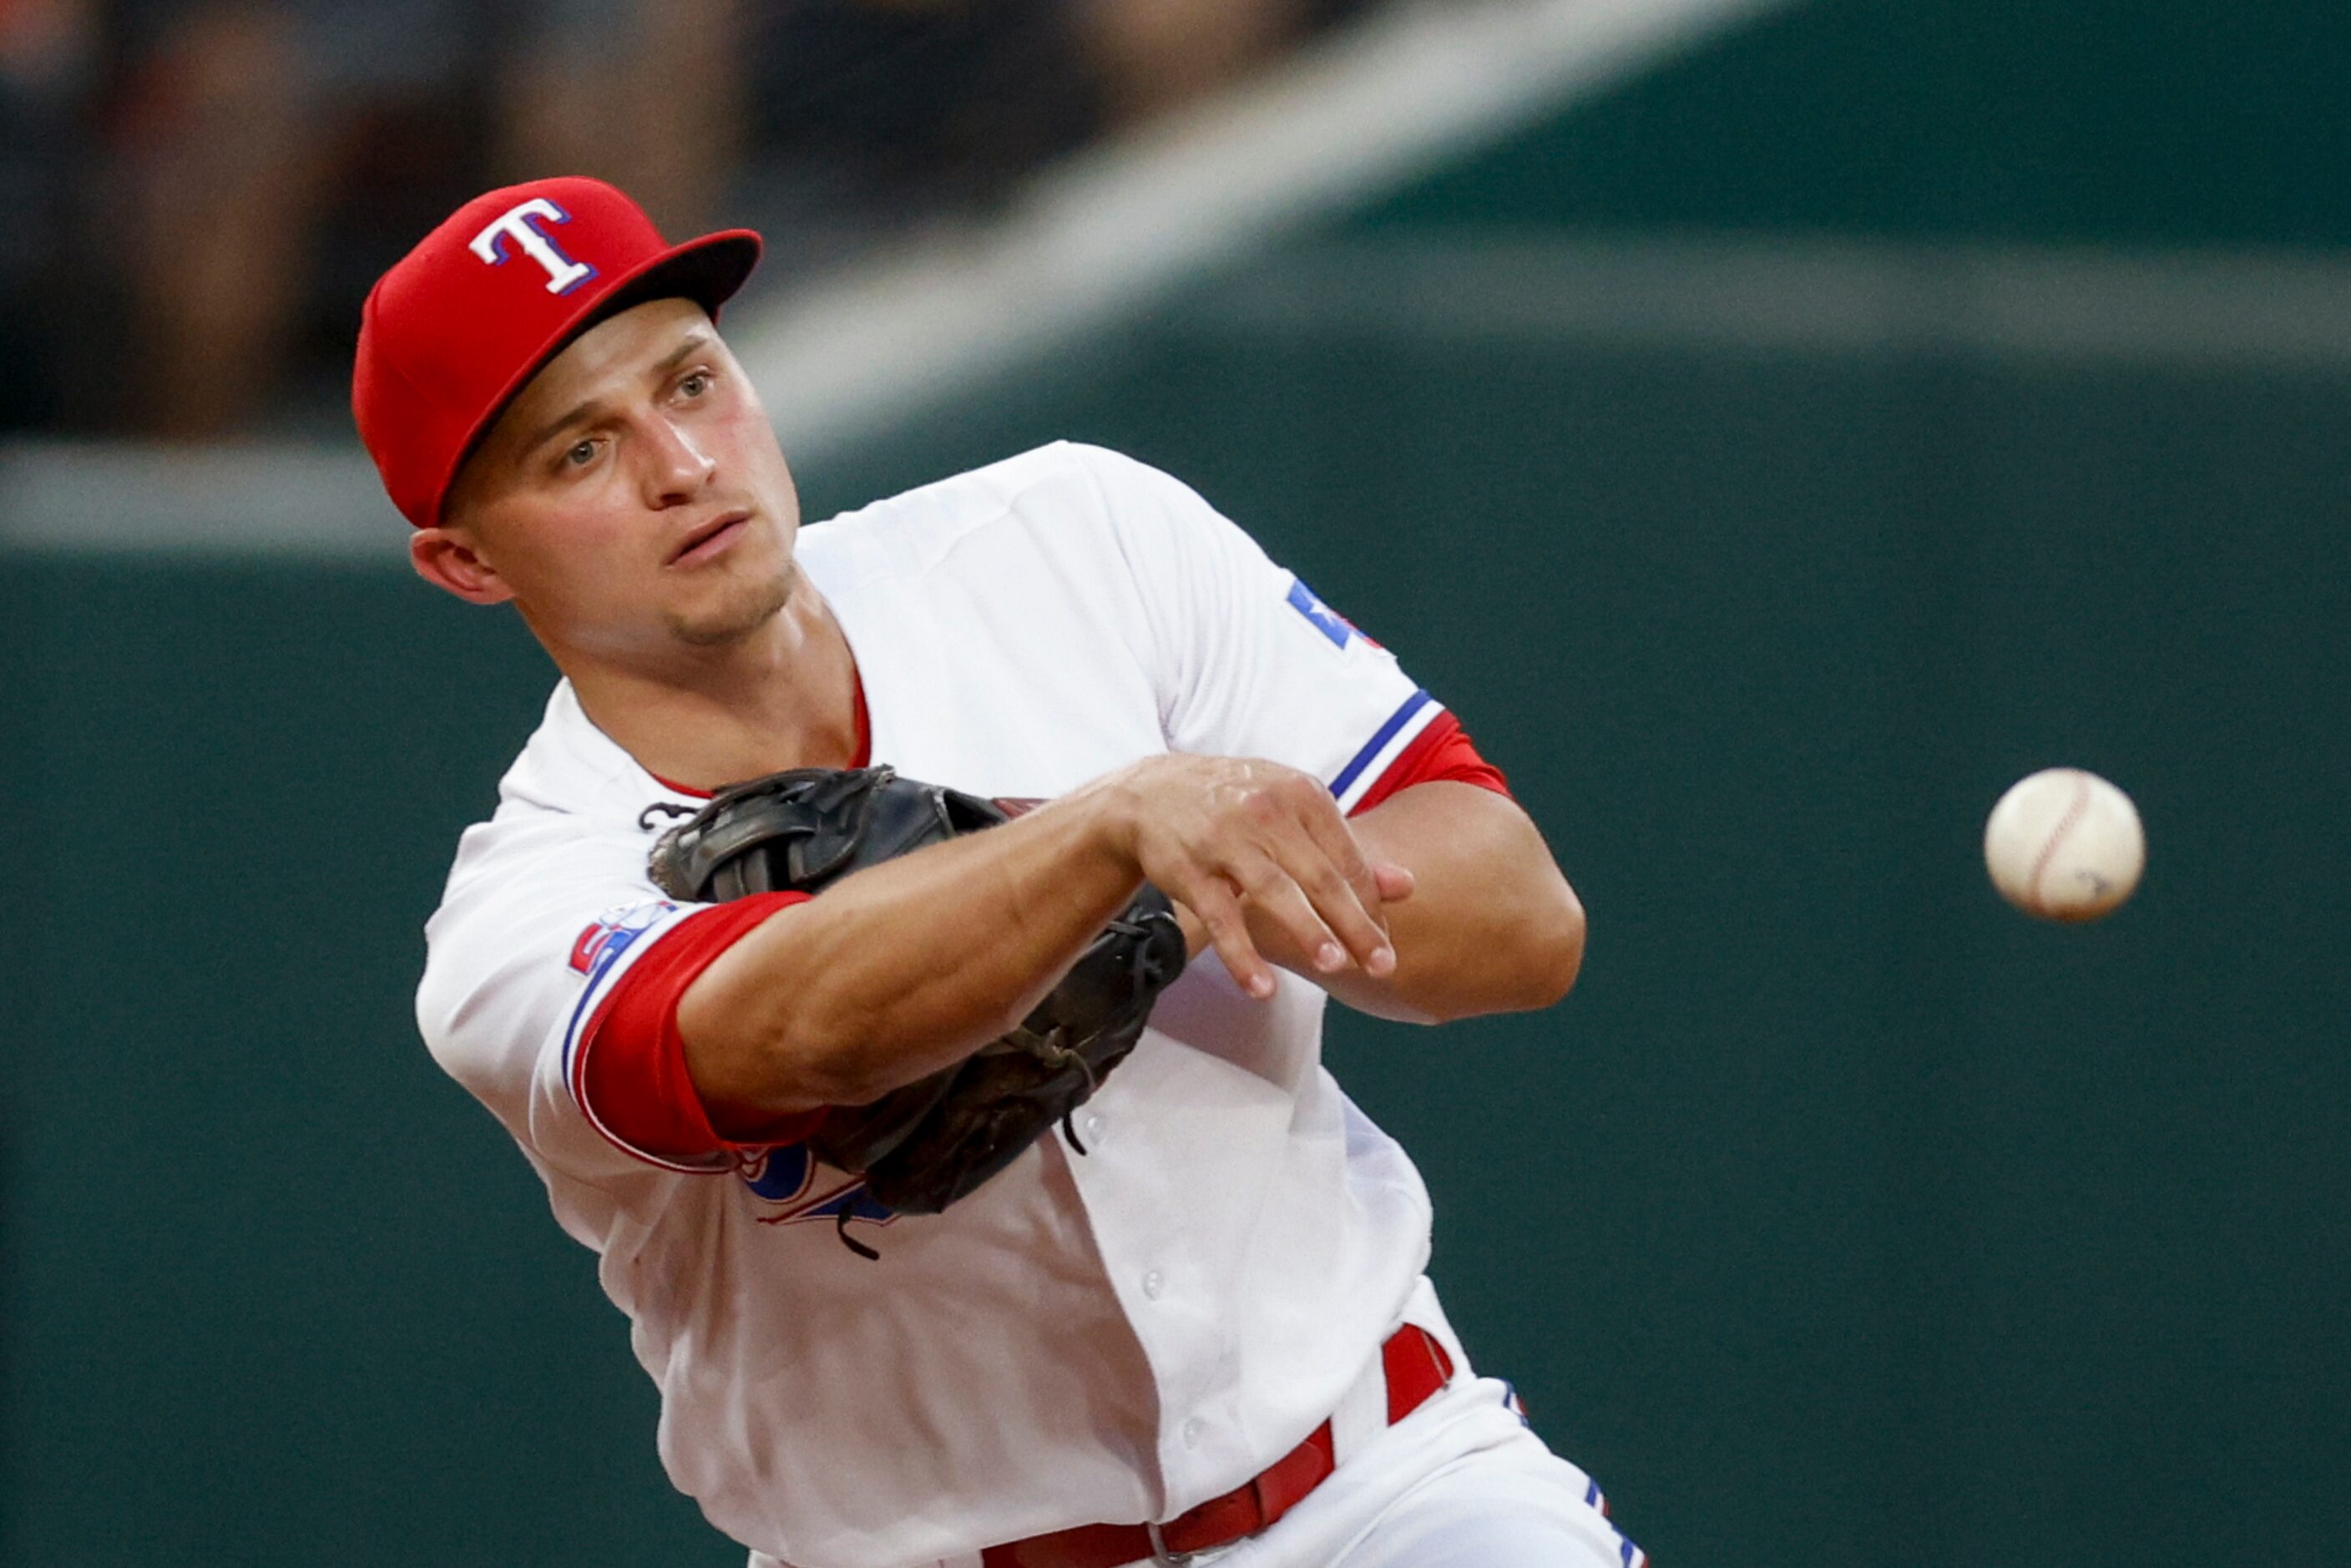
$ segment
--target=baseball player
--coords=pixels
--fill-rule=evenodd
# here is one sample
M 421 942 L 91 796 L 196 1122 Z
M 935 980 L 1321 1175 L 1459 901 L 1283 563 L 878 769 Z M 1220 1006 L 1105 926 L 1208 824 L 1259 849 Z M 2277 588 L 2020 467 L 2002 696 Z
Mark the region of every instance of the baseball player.
M 1325 999 L 1425 1022 L 1556 1001 L 1581 962 L 1583 912 L 1536 831 L 1447 712 L 1374 644 L 1176 479 L 1106 450 L 1053 444 L 806 528 L 773 428 L 714 323 L 759 253 L 747 230 L 668 246 L 621 192 L 571 177 L 492 191 L 462 207 L 381 278 L 368 300 L 355 367 L 354 413 L 427 581 L 477 604 L 513 603 L 563 674 L 488 820 L 466 831 L 429 936 L 418 1019 L 434 1057 L 499 1118 L 540 1175 L 559 1224 L 590 1249 L 664 1402 L 658 1443 L 670 1477 L 763 1568 L 1093 1568 L 1214 1559 L 1232 1568 L 1638 1565 L 1589 1479 L 1528 1430 L 1505 1384 L 1475 1375 L 1426 1277 L 1431 1206 L 1407 1156 L 1350 1103 L 1319 1061 Z M 1173 900 L 1193 957 L 1121 1066 L 1071 1117 L 943 1212 L 896 1212 L 810 1150 L 814 1128 L 963 1061 L 1019 1022 L 1146 880 Z M 1013 820 L 861 870 L 826 887 L 699 903 L 662 894 L 646 870 L 655 835 L 725 786 L 789 768 L 879 765 L 980 796 L 1043 801 Z

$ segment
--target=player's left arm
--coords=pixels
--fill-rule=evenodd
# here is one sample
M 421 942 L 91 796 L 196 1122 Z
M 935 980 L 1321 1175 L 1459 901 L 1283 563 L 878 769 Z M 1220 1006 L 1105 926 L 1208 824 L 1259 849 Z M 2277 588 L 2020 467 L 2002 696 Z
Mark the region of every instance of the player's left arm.
M 1547 1007 L 1565 997 L 1580 971 L 1587 929 L 1583 907 L 1532 821 L 1510 796 L 1468 781 L 1436 779 L 1408 787 L 1348 822 L 1367 857 L 1401 863 L 1415 875 L 1412 896 L 1385 908 L 1397 964 L 1391 975 L 1375 978 L 1354 967 L 1333 975 L 1296 967 L 1351 1007 L 1401 1021 L 1429 1022 Z M 1275 951 L 1268 956 L 1289 967 L 1293 955 Z

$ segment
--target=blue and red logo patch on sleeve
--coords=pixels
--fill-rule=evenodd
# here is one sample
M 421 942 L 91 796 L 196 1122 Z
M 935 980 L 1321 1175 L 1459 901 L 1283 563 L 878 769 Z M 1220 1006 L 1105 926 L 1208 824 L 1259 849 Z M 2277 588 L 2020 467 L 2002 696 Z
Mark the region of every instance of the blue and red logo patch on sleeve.
M 1321 599 L 1300 579 L 1294 576 L 1286 601 L 1336 647 L 1343 651 L 1352 639 L 1360 639 L 1374 648 L 1379 644 Z
M 642 933 L 662 916 L 678 906 L 667 901 L 653 901 L 609 911 L 580 931 L 569 953 L 569 967 L 582 975 L 593 974 L 601 965 L 617 958 Z

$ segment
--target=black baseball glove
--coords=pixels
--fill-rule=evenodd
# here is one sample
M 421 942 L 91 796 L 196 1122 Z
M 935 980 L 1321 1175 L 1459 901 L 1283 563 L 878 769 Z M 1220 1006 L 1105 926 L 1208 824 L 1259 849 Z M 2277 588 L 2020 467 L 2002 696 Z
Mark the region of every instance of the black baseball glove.
M 813 1154 L 838 1168 L 863 1175 L 871 1196 L 894 1212 L 936 1214 L 1005 1168 L 1057 1119 L 1081 1154 L 1069 1117 L 1138 1041 L 1158 993 L 1182 973 L 1186 947 L 1166 896 L 1146 883 L 1019 1028 L 960 1062 L 893 1092 L 868 1106 L 832 1108 L 809 1140 Z M 764 891 L 819 892 L 844 875 L 943 840 L 1001 824 L 1010 814 L 997 803 L 872 768 L 793 768 L 731 787 L 661 836 L 650 855 L 651 880 L 673 898 L 718 903 Z M 846 1234 L 844 1211 L 842 1240 L 863 1254 L 874 1255 Z

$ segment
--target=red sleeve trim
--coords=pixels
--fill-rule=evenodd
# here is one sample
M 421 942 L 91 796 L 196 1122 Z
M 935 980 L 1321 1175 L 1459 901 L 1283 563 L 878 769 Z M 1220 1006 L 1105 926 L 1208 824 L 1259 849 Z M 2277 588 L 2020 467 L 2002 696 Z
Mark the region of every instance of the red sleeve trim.
M 805 901 L 810 895 L 797 892 L 756 894 L 695 913 L 665 932 L 627 969 L 589 1021 L 575 1048 L 580 1058 L 575 1071 L 585 1113 L 606 1134 L 629 1151 L 662 1163 L 705 1160 L 729 1149 L 766 1147 L 797 1141 L 812 1128 L 821 1111 L 788 1117 L 757 1127 L 756 1135 L 739 1139 L 721 1135 L 689 1075 L 676 1016 L 679 1000 L 688 988 L 719 955 L 777 911 Z
M 1466 782 L 1510 797 L 1510 792 L 1503 774 L 1480 756 L 1451 711 L 1443 711 L 1431 720 L 1348 812 L 1352 816 L 1369 810 L 1408 786 L 1443 779 Z

